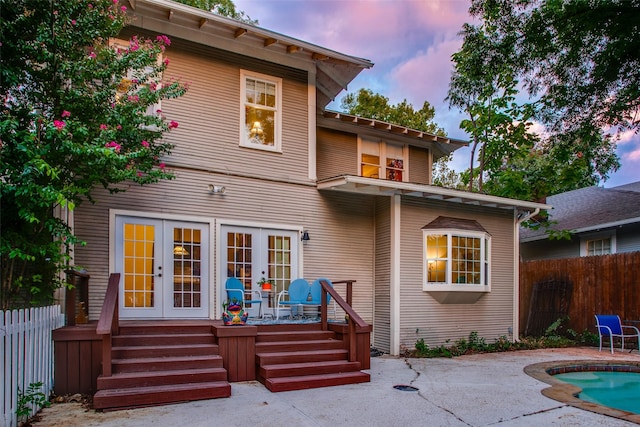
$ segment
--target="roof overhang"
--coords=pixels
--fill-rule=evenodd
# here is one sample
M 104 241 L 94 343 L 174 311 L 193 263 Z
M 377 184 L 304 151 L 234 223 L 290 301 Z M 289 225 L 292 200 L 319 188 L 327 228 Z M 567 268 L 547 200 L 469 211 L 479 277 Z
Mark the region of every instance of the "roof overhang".
M 134 18 L 130 25 L 147 30 L 182 38 L 198 43 L 242 54 L 291 67 L 310 71 L 316 74 L 316 95 L 318 108 L 325 108 L 361 71 L 372 67 L 373 63 L 369 60 L 341 53 L 271 31 L 249 24 L 170 0 L 121 0 L 130 6 L 129 14 Z
M 489 195 L 445 188 L 436 186 L 392 181 L 348 175 L 321 180 L 317 184 L 318 190 L 330 190 L 376 196 L 385 196 L 402 195 L 462 204 L 486 207 L 530 212 L 539 209 L 551 209 L 550 205 L 540 203 L 524 201 Z
M 360 135 L 375 138 L 382 138 L 389 142 L 394 141 L 429 149 L 433 152 L 434 160 L 447 155 L 460 148 L 468 146 L 468 141 L 441 136 L 382 121 L 329 110 L 325 110 L 316 122 L 318 126 L 341 131 L 350 132 L 356 132 Z

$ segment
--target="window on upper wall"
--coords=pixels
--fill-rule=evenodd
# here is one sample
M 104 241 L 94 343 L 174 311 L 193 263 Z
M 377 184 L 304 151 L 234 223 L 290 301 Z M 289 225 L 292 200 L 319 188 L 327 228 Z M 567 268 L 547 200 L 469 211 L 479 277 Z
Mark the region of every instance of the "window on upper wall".
M 241 70 L 241 138 L 240 145 L 242 146 L 272 151 L 281 151 L 280 131 L 281 127 L 281 101 L 282 79 Z
M 456 220 L 440 217 L 433 223 L 423 228 L 424 255 L 423 276 L 424 290 L 456 290 L 456 286 L 468 291 L 470 287 L 483 287 L 489 285 L 490 255 L 491 236 L 475 221 L 463 220 Z M 464 221 L 478 226 L 469 227 L 465 224 L 464 228 L 440 228 L 441 225 L 457 225 Z
M 616 247 L 615 234 L 609 233 L 597 233 L 582 237 L 581 248 L 581 256 L 591 256 L 612 254 L 616 252 Z
M 401 182 L 406 180 L 406 163 L 407 151 L 406 146 L 398 145 L 382 142 L 376 142 L 360 140 L 360 175 L 364 177 L 373 178 L 379 178 L 388 180 Z
M 116 102 L 127 97 L 135 96 L 141 88 L 146 88 L 154 91 L 160 89 L 162 76 L 158 76 L 144 83 L 139 82 L 141 77 L 149 74 L 153 71 L 152 67 L 148 66 L 136 72 L 143 75 L 138 75 L 132 70 L 128 70 L 127 75 L 121 80 L 116 93 Z M 119 52 L 124 51 L 130 48 L 130 42 L 125 40 L 113 38 L 109 40 L 110 46 Z M 147 115 L 156 115 L 161 113 L 161 104 L 159 100 L 157 103 L 149 105 L 145 113 Z M 161 54 L 156 58 L 157 65 L 160 65 L 163 59 Z

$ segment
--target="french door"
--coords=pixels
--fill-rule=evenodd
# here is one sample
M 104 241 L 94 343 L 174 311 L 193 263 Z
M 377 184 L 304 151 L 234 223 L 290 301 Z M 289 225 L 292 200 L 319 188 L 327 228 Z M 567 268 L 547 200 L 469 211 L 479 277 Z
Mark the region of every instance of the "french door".
M 124 216 L 117 216 L 115 235 L 115 270 L 121 273 L 120 298 L 120 316 L 126 318 L 209 318 L 209 224 Z
M 220 239 L 222 243 L 221 260 L 222 271 L 226 272 L 223 278 L 223 287 L 227 277 L 237 277 L 244 285 L 246 291 L 261 290 L 258 282 L 263 278 L 273 284 L 272 291 L 263 292 L 263 299 L 262 304 L 264 312 L 273 314 L 278 292 L 288 288 L 289 283 L 299 276 L 298 258 L 298 231 L 232 226 L 222 226 Z M 246 306 L 251 316 L 258 316 L 258 305 Z M 227 297 L 223 291 L 223 301 Z

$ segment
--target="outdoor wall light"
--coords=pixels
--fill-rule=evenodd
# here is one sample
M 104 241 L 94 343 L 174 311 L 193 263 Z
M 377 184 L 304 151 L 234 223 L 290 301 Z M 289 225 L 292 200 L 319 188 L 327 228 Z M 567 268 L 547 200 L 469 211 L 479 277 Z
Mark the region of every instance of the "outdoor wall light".
M 301 241 L 309 241 L 310 239 L 308 231 L 304 230 L 303 232 L 302 230 Z
M 215 193 L 224 194 L 226 190 L 227 189 L 223 186 L 220 186 L 211 184 L 208 185 L 209 193 L 212 194 L 217 194 Z

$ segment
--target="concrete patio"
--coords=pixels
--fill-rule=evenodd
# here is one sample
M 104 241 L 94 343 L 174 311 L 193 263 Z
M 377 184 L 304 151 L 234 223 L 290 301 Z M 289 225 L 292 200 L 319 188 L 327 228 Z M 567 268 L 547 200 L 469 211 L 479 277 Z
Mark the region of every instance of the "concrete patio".
M 408 359 L 385 356 L 372 358 L 369 383 L 286 392 L 271 393 L 258 382 L 233 383 L 231 398 L 200 401 L 157 407 L 102 413 L 84 409 L 77 403 L 54 404 L 42 411 L 41 419 L 35 426 L 89 426 L 126 427 L 223 426 L 233 425 L 254 426 L 465 426 L 541 426 L 545 425 L 566 426 L 627 426 L 635 424 L 612 417 L 582 410 L 543 396 L 541 390 L 550 386 L 531 377 L 523 371 L 526 366 L 542 362 L 570 360 L 611 360 L 640 362 L 638 351 L 611 354 L 594 348 L 570 348 L 483 354 L 447 359 Z M 394 388 L 395 384 L 414 386 L 418 391 L 402 391 Z

